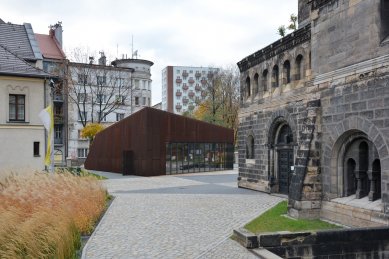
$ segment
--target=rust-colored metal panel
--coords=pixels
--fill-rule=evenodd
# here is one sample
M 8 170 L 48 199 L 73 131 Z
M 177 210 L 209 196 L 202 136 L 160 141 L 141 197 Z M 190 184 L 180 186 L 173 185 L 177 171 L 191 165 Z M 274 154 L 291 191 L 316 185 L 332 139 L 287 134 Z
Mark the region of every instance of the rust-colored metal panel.
M 89 169 L 144 176 L 153 176 L 166 174 L 166 144 L 175 142 L 198 143 L 226 143 L 233 144 L 233 130 L 163 111 L 148 107 L 145 108 L 122 120 L 105 129 L 96 136 L 91 146 L 90 151 L 85 163 L 85 168 Z M 122 161 L 125 156 L 133 161 Z M 128 166 L 132 168 L 132 172 L 128 172 Z

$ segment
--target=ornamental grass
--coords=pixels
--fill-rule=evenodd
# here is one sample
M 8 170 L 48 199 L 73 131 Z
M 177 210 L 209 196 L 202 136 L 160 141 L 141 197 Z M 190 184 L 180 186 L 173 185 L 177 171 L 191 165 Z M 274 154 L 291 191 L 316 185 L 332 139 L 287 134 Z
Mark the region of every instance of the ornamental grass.
M 91 234 L 96 222 L 105 208 L 107 194 L 95 177 L 81 177 L 66 173 L 56 174 L 32 173 L 17 175 L 13 174 L 0 180 L 0 258 L 73 258 L 80 245 L 80 234 Z

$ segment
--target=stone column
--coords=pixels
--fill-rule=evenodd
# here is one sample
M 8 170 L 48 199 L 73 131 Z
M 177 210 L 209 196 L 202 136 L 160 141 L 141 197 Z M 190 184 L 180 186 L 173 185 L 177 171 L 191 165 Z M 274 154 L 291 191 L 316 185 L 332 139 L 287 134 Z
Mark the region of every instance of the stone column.
M 373 201 L 377 200 L 380 196 L 380 195 L 377 191 L 377 187 L 376 189 L 377 184 L 377 180 L 379 176 L 379 172 L 375 171 L 373 171 L 369 170 L 368 173 L 367 172 L 370 182 L 370 191 L 368 195 L 369 199 L 369 201 Z
M 356 169 L 355 174 L 357 181 L 356 199 L 360 199 L 366 196 L 367 195 L 366 191 L 363 187 L 363 182 L 366 176 L 366 172 L 365 171 L 357 170 Z

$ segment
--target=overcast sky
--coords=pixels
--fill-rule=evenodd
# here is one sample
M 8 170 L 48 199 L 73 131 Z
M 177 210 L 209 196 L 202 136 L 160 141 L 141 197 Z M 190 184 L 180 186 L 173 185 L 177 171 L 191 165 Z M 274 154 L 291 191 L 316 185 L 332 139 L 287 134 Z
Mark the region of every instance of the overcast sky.
M 68 0 L 64 1 L 42 0 L 2 0 L 0 18 L 7 22 L 19 24 L 26 22 L 31 24 L 35 33 L 47 34 L 49 25 L 61 20 L 64 29 L 63 36 L 64 50 L 68 53 L 75 48 L 79 47 L 97 52 L 103 50 L 112 59 L 123 54 L 131 55 L 131 35 L 134 39 L 134 50 L 138 50 L 139 58 L 154 62 L 151 73 L 153 82 L 152 93 L 152 105 L 161 101 L 161 70 L 168 65 L 197 66 L 223 66 L 234 65 L 243 58 L 270 44 L 279 38 L 276 32 L 278 27 L 283 24 L 287 24 L 291 13 L 297 14 L 297 0 L 166 0 L 162 1 L 152 0 Z

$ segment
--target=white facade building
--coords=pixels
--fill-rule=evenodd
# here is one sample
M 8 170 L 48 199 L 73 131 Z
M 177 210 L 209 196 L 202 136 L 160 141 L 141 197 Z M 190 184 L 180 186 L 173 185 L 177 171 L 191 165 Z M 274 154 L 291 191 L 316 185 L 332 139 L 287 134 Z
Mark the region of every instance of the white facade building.
M 177 114 L 181 114 L 187 111 L 192 112 L 201 101 L 205 99 L 206 95 L 204 91 L 206 87 L 209 73 L 218 70 L 217 68 L 205 67 L 170 66 L 168 66 L 162 70 L 162 110 L 172 112 Z
M 111 66 L 105 66 L 105 57 L 99 58 L 99 64 L 91 64 L 69 63 L 69 69 L 73 83 L 73 95 L 69 92 L 69 101 L 68 114 L 69 118 L 68 141 L 69 145 L 68 155 L 72 165 L 81 165 L 85 160 L 89 151 L 89 140 L 81 138 L 80 133 L 83 128 L 85 123 L 95 122 L 99 122 L 107 127 L 112 124 L 151 104 L 151 76 L 150 69 L 153 63 L 147 60 L 133 59 L 124 59 L 112 61 Z M 84 84 L 88 86 L 86 91 L 83 91 Z

